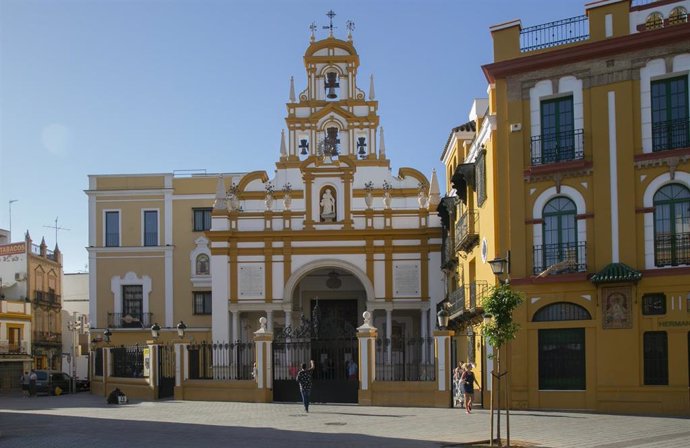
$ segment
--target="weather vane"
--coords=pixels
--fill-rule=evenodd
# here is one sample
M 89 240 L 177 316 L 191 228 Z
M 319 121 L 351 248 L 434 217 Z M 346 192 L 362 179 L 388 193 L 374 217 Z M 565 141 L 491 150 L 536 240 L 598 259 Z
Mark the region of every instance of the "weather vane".
M 349 32 L 351 32 L 355 30 L 355 25 L 354 21 L 350 20 L 347 20 L 346 23 L 346 27 Z
M 311 41 L 314 41 L 315 37 L 315 32 L 317 29 L 318 28 L 315 22 L 312 22 L 309 28 L 311 32 Z
M 333 10 L 329 10 L 329 12 L 325 14 L 329 17 L 330 22 L 329 26 L 323 26 L 323 29 L 328 29 L 329 31 L 330 37 L 331 35 L 332 37 L 334 28 L 338 28 L 333 26 L 333 18 L 336 14 Z

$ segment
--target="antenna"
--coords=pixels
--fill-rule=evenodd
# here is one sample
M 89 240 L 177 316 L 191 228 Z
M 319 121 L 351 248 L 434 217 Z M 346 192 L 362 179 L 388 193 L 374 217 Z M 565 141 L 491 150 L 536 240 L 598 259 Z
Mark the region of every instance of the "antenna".
M 55 243 L 57 246 L 58 242 L 58 231 L 60 230 L 64 230 L 68 231 L 72 229 L 57 226 L 59 225 L 58 224 L 58 217 L 55 218 L 55 223 L 53 226 L 49 226 L 45 225 L 42 227 L 50 228 L 55 230 Z

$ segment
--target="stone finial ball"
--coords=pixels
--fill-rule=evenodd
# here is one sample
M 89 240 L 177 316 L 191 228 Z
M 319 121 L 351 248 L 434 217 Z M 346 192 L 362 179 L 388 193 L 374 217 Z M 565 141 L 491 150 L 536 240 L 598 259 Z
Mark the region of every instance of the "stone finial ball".
M 364 311 L 362 315 L 365 322 L 369 322 L 371 319 L 371 312 L 367 311 Z
M 259 318 L 259 322 L 261 326 L 265 326 L 267 322 L 267 321 L 266 317 L 263 317 L 263 316 Z

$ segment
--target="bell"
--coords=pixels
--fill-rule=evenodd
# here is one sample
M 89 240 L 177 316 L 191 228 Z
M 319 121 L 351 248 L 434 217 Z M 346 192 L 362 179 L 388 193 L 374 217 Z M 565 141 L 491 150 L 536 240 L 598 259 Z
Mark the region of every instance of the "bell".
M 333 72 L 329 72 L 325 75 L 327 76 L 325 86 L 327 90 L 327 95 L 326 95 L 328 99 L 333 99 L 338 97 L 334 89 L 340 86 L 337 80 L 337 73 Z
M 301 148 L 301 155 L 307 155 L 308 153 L 308 143 L 307 139 L 302 139 L 301 138 L 299 147 Z
M 329 99 L 333 99 L 337 98 L 337 93 L 336 95 L 335 90 L 333 87 L 329 87 L 328 89 L 327 98 Z

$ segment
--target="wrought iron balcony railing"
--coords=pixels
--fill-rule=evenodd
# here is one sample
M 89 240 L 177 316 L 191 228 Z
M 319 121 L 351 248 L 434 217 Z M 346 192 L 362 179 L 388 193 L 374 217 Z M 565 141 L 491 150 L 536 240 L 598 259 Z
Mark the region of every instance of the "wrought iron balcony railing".
M 451 315 L 459 311 L 466 309 L 472 309 L 482 305 L 483 297 L 488 293 L 489 289 L 488 281 L 474 281 L 460 287 L 449 294 L 448 299 L 450 305 L 449 310 Z
M 153 313 L 108 313 L 107 315 L 108 327 L 113 328 L 149 328 L 152 324 L 152 319 Z
M 685 148 L 690 146 L 690 119 L 688 117 L 680 119 L 652 123 L 652 151 L 656 152 L 681 148 Z
M 551 273 L 581 272 L 586 271 L 587 267 L 586 260 L 586 242 L 576 242 L 572 243 L 567 243 L 540 245 L 535 245 L 533 254 L 534 258 L 533 273 L 537 275 L 548 269 L 552 269 Z
M 484 281 L 477 281 L 468 283 L 469 307 L 470 309 L 482 306 L 483 302 L 483 298 L 488 294 L 489 288 L 488 282 Z
M 690 233 L 684 232 L 685 233 L 665 234 L 659 234 L 655 235 L 655 266 L 661 267 L 664 266 L 673 266 L 690 264 Z
M 450 314 L 463 310 L 465 306 L 465 289 L 464 284 L 457 289 L 449 294 L 448 298 L 450 306 L 449 311 Z
M 479 240 L 479 213 L 475 211 L 472 212 L 466 212 L 462 215 L 460 217 L 456 224 L 455 231 L 456 250 L 468 252 Z
M 540 49 L 553 47 L 589 39 L 589 23 L 586 15 L 582 15 L 525 28 L 520 31 L 520 48 L 521 52 L 526 52 Z
M 61 332 L 34 331 L 33 336 L 32 343 L 46 344 L 61 344 L 62 342 Z
M 582 129 L 573 130 L 555 133 L 551 133 L 532 137 L 530 146 L 532 165 L 541 165 L 573 160 L 580 160 L 584 158 L 584 133 Z
M 0 354 L 6 354 L 10 355 L 15 354 L 24 354 L 28 353 L 28 342 L 24 341 L 20 342 L 10 342 L 7 340 L 0 340 Z
M 35 303 L 40 304 L 60 305 L 61 301 L 60 299 L 60 295 L 53 293 L 55 292 L 34 291 L 34 299 Z

